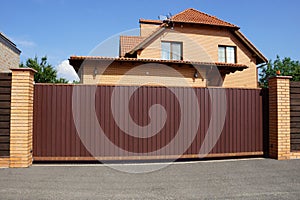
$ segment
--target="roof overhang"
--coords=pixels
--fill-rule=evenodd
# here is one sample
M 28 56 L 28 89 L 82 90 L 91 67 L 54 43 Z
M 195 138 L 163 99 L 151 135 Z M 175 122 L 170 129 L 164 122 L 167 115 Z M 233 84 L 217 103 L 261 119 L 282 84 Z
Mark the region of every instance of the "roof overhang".
M 206 23 L 196 22 L 191 22 L 179 21 L 173 20 L 169 21 L 167 20 L 163 22 L 168 23 L 173 23 L 175 26 L 176 24 L 185 25 L 183 24 L 195 26 L 197 25 L 200 26 L 204 27 L 202 26 L 215 27 L 220 27 L 227 28 L 233 30 L 238 30 L 241 28 L 236 26 L 220 25 Z
M 129 50 L 128 54 L 133 54 L 137 51 L 142 49 L 151 41 L 155 38 L 163 33 L 166 28 L 163 26 L 161 27 L 160 27 L 152 34 L 148 37 L 146 38 L 140 43 L 136 46 L 130 51 Z
M 170 66 L 175 66 L 173 65 L 182 66 L 188 66 L 193 67 L 198 69 L 200 66 L 200 68 L 211 69 L 215 67 L 219 70 L 221 74 L 226 74 L 233 73 L 237 71 L 241 71 L 248 68 L 247 66 L 242 64 L 220 63 L 198 62 L 189 61 L 177 60 L 166 60 L 148 59 L 126 58 L 99 57 L 97 56 L 72 56 L 69 58 L 69 62 L 73 67 L 77 73 L 84 62 L 94 61 L 97 62 L 104 62 L 119 63 L 121 68 L 122 67 L 121 63 L 127 63 L 129 62 L 137 64 L 155 63 L 160 64 L 164 64 Z
M 234 33 L 238 38 L 239 39 L 252 51 L 254 56 L 256 56 L 257 60 L 256 59 L 256 64 L 268 63 L 268 59 L 253 45 L 255 44 L 253 44 L 247 39 L 245 35 L 240 32 L 241 31 L 238 30 L 234 31 Z
M 143 19 L 139 19 L 139 23 L 148 24 L 153 24 L 160 25 L 164 22 L 161 20 L 155 20 Z
M 147 24 L 162 25 L 163 23 L 167 24 L 171 22 L 173 23 L 180 24 L 198 25 L 212 26 L 217 27 L 223 27 L 230 28 L 236 30 L 240 29 L 241 28 L 237 26 L 223 25 L 219 25 L 207 23 L 195 22 L 182 21 L 176 20 L 151 20 L 145 19 L 141 19 L 140 18 L 139 23 L 143 24 Z
M 16 46 L 16 44 L 15 44 L 2 33 L 0 31 L 0 42 L 2 43 L 14 52 L 19 55 L 20 55 L 21 51 L 22 50 L 19 50 Z

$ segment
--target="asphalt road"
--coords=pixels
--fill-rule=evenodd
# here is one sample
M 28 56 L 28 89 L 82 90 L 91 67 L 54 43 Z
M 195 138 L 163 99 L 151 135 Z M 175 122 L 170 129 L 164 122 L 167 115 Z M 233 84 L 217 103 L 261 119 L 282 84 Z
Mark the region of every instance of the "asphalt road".
M 117 171 L 108 167 L 102 165 L 44 166 L 35 166 L 25 169 L 0 169 L 0 199 L 300 199 L 300 160 L 280 161 L 268 159 L 253 159 L 249 160 L 206 162 L 176 163 L 155 172 L 139 174 L 131 174 Z

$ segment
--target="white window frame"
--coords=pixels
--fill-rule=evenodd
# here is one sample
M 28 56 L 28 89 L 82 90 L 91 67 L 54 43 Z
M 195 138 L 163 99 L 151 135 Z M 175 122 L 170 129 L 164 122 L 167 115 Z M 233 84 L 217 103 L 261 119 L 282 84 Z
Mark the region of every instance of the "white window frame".
M 164 60 L 183 60 L 183 44 L 182 42 L 174 41 L 161 41 L 161 59 Z M 180 59 L 174 59 L 174 57 L 176 58 L 179 56 L 177 55 L 174 56 L 174 52 L 173 47 L 174 49 L 174 44 L 180 45 Z M 169 50 L 168 48 L 167 52 L 163 50 L 163 46 L 164 44 L 167 45 L 169 45 Z M 167 58 L 164 57 L 164 53 L 167 53 L 168 54 Z
M 237 61 L 237 59 L 236 46 L 229 46 L 223 45 L 219 45 L 218 48 L 218 61 L 224 63 L 236 63 Z M 229 54 L 230 49 L 233 49 L 233 55 L 234 57 L 232 62 L 231 60 L 233 59 L 230 59 Z M 225 55 L 220 55 L 220 49 L 223 49 L 223 51 Z M 221 60 L 220 60 L 222 56 L 222 58 L 225 58 Z

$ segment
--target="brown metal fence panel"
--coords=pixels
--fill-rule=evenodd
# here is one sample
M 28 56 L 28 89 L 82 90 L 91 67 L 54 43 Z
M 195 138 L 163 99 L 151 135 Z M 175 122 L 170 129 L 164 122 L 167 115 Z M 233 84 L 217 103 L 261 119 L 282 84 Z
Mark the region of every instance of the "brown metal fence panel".
M 100 86 L 78 85 L 52 85 L 36 84 L 34 94 L 34 122 L 33 155 L 35 160 L 93 160 L 95 156 L 99 159 L 135 159 L 160 158 L 169 158 L 179 155 L 183 157 L 197 157 L 200 151 L 209 153 L 205 157 L 218 156 L 251 155 L 261 155 L 263 151 L 263 97 L 261 89 L 236 89 L 167 87 L 153 86 L 143 86 L 138 88 L 131 94 L 133 87 L 129 86 Z M 132 117 L 133 122 L 141 127 L 147 127 L 153 120 L 157 124 L 164 120 L 164 112 L 167 117 L 163 127 L 148 127 L 147 132 L 153 132 L 152 128 L 160 130 L 155 134 L 148 137 L 142 137 L 137 127 L 127 127 Z M 226 112 L 224 124 L 218 137 L 214 134 L 208 134 L 208 129 L 213 133 L 218 131 L 215 125 L 222 122 L 221 114 L 215 116 L 217 120 L 211 120 L 213 105 L 218 114 L 224 111 L 222 92 L 226 95 Z M 193 103 L 193 96 L 187 90 L 193 90 L 198 104 L 200 121 L 196 121 L 197 117 L 197 111 L 189 113 L 183 117 L 181 106 L 187 107 Z M 152 116 L 150 112 L 153 105 L 162 105 L 166 110 Z M 180 128 L 185 135 L 180 140 L 175 140 Z M 107 140 L 97 136 L 100 126 Z M 195 134 L 193 134 L 193 125 L 199 123 Z M 94 109 L 96 118 L 90 114 Z M 75 116 L 84 116 L 78 121 Z M 116 121 L 124 125 L 126 130 L 119 125 Z M 80 89 L 80 93 L 75 93 L 75 89 Z M 79 109 L 74 109 L 74 101 Z M 126 104 L 125 98 L 130 99 Z M 179 94 L 180 101 L 175 94 Z M 214 106 L 211 101 L 213 95 Z M 146 156 L 133 156 L 141 154 Z M 113 101 L 112 94 L 116 97 Z M 130 112 L 127 116 L 126 109 Z M 186 151 L 181 152 L 182 148 Z M 94 101 L 95 105 L 91 107 Z M 184 126 L 180 127 L 183 122 Z
M 300 82 L 290 82 L 290 113 L 291 119 L 290 118 L 291 127 L 290 125 L 291 131 L 291 151 L 299 151 L 300 149 Z
M 33 149 L 33 155 L 40 157 L 81 157 L 90 156 L 89 152 L 85 148 L 81 142 L 76 130 L 73 119 L 71 110 L 72 102 L 72 93 L 73 85 L 35 85 L 34 96 L 34 118 Z
M 11 73 L 0 73 L 0 157 L 8 157 L 10 153 L 10 113 L 11 93 Z

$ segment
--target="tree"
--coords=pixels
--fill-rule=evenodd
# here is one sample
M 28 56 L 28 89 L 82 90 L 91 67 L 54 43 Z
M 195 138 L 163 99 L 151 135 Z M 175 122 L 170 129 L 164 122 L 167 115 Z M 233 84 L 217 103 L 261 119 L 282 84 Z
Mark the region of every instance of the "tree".
M 20 65 L 21 68 L 31 68 L 37 71 L 34 76 L 34 81 L 37 83 L 68 83 L 68 81 L 66 79 L 62 78 L 57 79 L 57 72 L 52 66 L 52 65 L 47 62 L 47 57 L 45 56 L 43 57 L 42 57 L 40 62 L 39 62 L 37 57 L 33 58 L 35 59 L 30 58 L 26 60 L 25 66 L 22 62 Z
M 291 58 L 287 57 L 286 57 L 281 60 L 279 56 L 277 55 L 276 59 L 273 61 L 271 60 L 266 64 L 262 66 L 262 70 L 261 70 L 259 82 L 261 87 L 268 87 L 268 78 L 272 77 L 277 75 L 277 72 L 280 72 L 280 75 L 285 76 L 292 76 L 291 82 L 292 81 L 300 81 L 300 62 L 291 60 Z
M 79 81 L 73 80 L 73 82 L 71 83 L 75 84 L 79 84 L 81 82 Z

